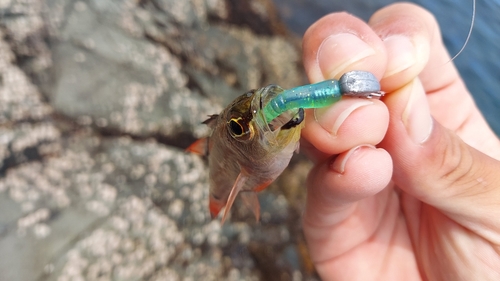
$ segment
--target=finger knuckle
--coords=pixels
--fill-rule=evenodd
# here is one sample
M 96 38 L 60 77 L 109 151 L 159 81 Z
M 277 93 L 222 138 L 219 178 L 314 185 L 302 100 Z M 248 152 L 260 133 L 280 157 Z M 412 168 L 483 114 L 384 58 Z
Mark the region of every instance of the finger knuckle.
M 438 175 L 442 183 L 447 186 L 458 185 L 466 185 L 470 180 L 472 171 L 473 173 L 473 157 L 469 148 L 468 145 L 455 135 L 450 135 L 442 146 L 442 156 L 437 158 L 441 161 L 438 166 Z

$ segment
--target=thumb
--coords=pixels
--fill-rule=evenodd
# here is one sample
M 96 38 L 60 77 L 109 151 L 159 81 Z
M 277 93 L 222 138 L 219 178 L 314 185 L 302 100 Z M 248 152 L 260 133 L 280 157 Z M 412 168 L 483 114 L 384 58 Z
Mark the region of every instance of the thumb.
M 389 108 L 390 116 L 389 130 L 380 146 L 387 150 L 393 159 L 394 167 L 393 181 L 403 191 L 419 200 L 436 208 L 455 221 L 493 243 L 500 244 L 500 225 L 497 220 L 500 216 L 500 162 L 482 153 L 465 143 L 458 135 L 442 126 L 431 117 L 429 106 L 425 92 L 419 79 L 414 80 L 398 90 L 388 95 L 384 101 Z M 441 110 L 447 111 L 447 104 L 442 104 Z

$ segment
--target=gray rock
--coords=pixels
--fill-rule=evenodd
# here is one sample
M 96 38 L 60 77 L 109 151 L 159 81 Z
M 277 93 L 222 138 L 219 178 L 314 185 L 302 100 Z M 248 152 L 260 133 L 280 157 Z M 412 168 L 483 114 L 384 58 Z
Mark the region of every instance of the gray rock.
M 31 159 L 36 159 L 46 155 L 56 153 L 59 149 L 58 143 L 60 132 L 49 119 L 53 109 L 47 104 L 43 102 L 42 96 L 34 84 L 32 84 L 26 75 L 19 67 L 14 64 L 15 57 L 8 44 L 2 39 L 4 34 L 0 29 L 0 174 L 3 174 L 10 165 L 15 165 Z
M 290 280 L 314 280 L 314 272 L 306 266 L 307 256 L 300 250 L 305 248 L 298 221 L 304 192 L 300 187 L 309 164 L 299 161 L 291 165 L 291 171 L 268 192 L 261 194 L 262 223 L 256 223 L 249 211 L 237 202 L 231 220 L 221 227 L 219 220 L 210 220 L 207 206 L 208 188 L 206 163 L 198 156 L 185 153 L 183 149 L 194 139 L 208 133 L 207 128 L 201 124 L 208 114 L 217 113 L 230 101 L 247 90 L 273 83 L 288 87 L 305 83 L 304 77 L 299 67 L 300 56 L 293 39 L 286 37 L 269 1 L 255 0 L 241 5 L 221 0 L 170 1 L 166 0 L 133 1 L 87 0 L 13 0 L 0 2 L 0 228 L 0 280 L 274 280 L 288 276 Z
M 6 176 L 0 180 L 0 201 L 5 201 L 1 218 L 3 233 L 0 242 L 0 264 L 5 280 L 35 280 L 39 278 L 50 280 L 72 280 L 76 278 L 94 280 L 99 277 L 121 280 L 144 280 L 160 274 L 168 267 L 182 277 L 192 275 L 195 280 L 206 274 L 213 275 L 213 280 L 219 280 L 224 272 L 221 261 L 208 258 L 221 252 L 220 225 L 218 221 L 210 221 L 205 206 L 207 200 L 206 173 L 201 160 L 196 156 L 152 142 L 136 142 L 126 138 L 120 138 L 102 141 L 96 136 L 80 136 L 67 140 L 59 157 L 49 157 L 41 162 L 30 162 L 8 170 Z M 210 249 L 206 252 L 201 250 L 201 245 L 208 245 Z M 189 267 L 183 265 L 192 263 L 198 265 Z M 18 269 L 28 267 L 29 271 Z

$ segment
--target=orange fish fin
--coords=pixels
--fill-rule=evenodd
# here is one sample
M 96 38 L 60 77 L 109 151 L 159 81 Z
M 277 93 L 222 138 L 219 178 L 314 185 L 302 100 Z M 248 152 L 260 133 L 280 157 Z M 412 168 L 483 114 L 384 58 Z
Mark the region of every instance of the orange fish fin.
M 246 206 L 250 209 L 251 209 L 255 216 L 257 223 L 260 219 L 260 204 L 258 198 L 257 193 L 250 191 L 248 192 L 243 192 L 242 191 L 241 196 Z
M 212 129 L 214 128 L 216 123 L 216 119 L 217 119 L 219 115 L 215 114 L 211 115 L 209 115 L 209 118 L 203 122 L 201 123 L 205 124 Z
M 203 156 L 208 155 L 208 138 L 202 138 L 197 140 L 189 146 L 186 150 L 188 152 L 189 152 Z
M 264 182 L 257 186 L 252 190 L 255 192 L 259 192 L 263 190 L 269 186 L 272 182 L 272 180 L 267 180 L 269 181 L 264 181 Z
M 219 200 L 214 199 L 212 196 L 210 196 L 209 201 L 209 209 L 212 220 L 213 219 L 218 216 L 218 215 L 220 211 L 224 206 L 225 204 L 223 203 Z
M 234 202 L 236 197 L 238 194 L 242 189 L 245 184 L 245 183 L 248 178 L 248 176 L 242 172 L 240 172 L 230 192 L 228 200 L 227 200 L 222 219 L 221 224 L 223 224 Z

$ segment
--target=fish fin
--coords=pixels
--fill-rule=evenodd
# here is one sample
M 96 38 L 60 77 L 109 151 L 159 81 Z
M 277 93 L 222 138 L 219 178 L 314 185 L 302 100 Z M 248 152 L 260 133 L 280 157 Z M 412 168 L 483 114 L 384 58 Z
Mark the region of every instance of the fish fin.
M 248 178 L 248 176 L 242 172 L 240 172 L 231 190 L 227 201 L 226 204 L 221 222 L 221 224 L 223 224 L 234 202 L 236 197 L 238 194 L 242 189 L 245 183 Z
M 242 191 L 241 196 L 246 206 L 250 209 L 251 209 L 255 216 L 257 223 L 260 219 L 260 205 L 257 194 L 254 192 L 250 191 L 248 192 L 243 192 Z
M 209 139 L 207 138 L 202 138 L 197 140 L 189 146 L 185 151 L 204 156 L 208 155 L 208 147 L 209 149 L 208 143 Z
M 216 123 L 216 119 L 217 119 L 219 115 L 217 114 L 212 114 L 214 115 L 209 115 L 209 118 L 201 123 L 205 124 L 212 129 L 214 128 Z
M 219 200 L 213 198 L 213 196 L 210 196 L 209 201 L 209 212 L 210 210 L 211 219 L 213 219 L 219 215 L 220 210 L 226 205 L 223 203 Z
M 204 156 L 208 155 L 209 147 L 209 139 L 207 136 L 206 138 L 202 138 L 197 140 L 189 146 L 185 151 Z M 212 129 L 215 127 L 216 121 L 219 115 L 215 114 L 213 115 L 209 115 L 208 119 L 202 122 L 202 123 L 207 125 L 208 126 Z
M 261 183 L 261 184 L 253 188 L 252 191 L 257 192 L 259 192 L 263 190 L 269 186 L 273 181 L 274 180 L 268 180 Z

